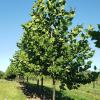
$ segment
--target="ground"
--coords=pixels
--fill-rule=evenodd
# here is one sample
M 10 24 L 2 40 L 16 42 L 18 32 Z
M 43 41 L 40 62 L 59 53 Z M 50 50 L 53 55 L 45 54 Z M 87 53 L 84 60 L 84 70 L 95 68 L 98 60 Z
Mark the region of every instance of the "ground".
M 0 100 L 26 100 L 26 97 L 20 88 L 20 84 L 14 81 L 0 80 Z
M 20 84 L 14 81 L 0 80 L 0 100 L 27 100 L 27 99 L 30 100 L 40 100 L 39 97 L 40 99 L 41 90 L 39 92 L 37 85 L 35 84 L 36 82 L 31 81 L 31 82 L 27 84 L 28 83 Z M 56 100 L 100 100 L 100 81 L 97 81 L 94 89 L 93 87 L 93 83 L 85 85 L 81 85 L 81 87 L 77 90 L 69 90 L 67 89 L 63 91 L 60 91 L 58 86 L 59 84 L 59 82 L 57 82 L 56 89 L 57 90 L 56 93 Z M 45 100 L 51 100 L 52 96 L 52 81 L 48 79 L 47 78 L 44 82 L 44 89 L 43 87 L 44 91 L 43 94 L 44 98 L 48 98 L 46 99 L 42 99 Z M 33 98 L 36 94 L 36 98 L 32 99 L 31 96 L 33 96 Z M 39 88 L 41 89 L 41 87 Z M 29 98 L 31 99 L 28 99 Z

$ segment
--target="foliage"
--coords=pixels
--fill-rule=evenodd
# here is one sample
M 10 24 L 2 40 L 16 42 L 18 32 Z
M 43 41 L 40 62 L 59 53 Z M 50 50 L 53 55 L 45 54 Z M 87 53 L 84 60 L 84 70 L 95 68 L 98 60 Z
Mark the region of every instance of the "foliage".
M 28 64 L 28 58 L 25 52 L 21 50 L 18 51 L 14 53 L 16 54 L 13 56 L 13 59 L 11 59 L 11 65 L 13 65 L 15 70 L 14 70 L 17 76 L 18 75 L 24 75 L 25 72 L 28 72 L 28 66 L 27 68 Z
M 0 71 L 0 78 L 1 80 L 4 76 L 4 72 L 2 71 Z
M 75 11 L 71 9 L 68 13 L 65 9 L 65 0 L 61 0 L 55 1 L 54 0 L 48 1 L 42 0 L 38 0 L 34 5 L 32 9 L 32 15 L 31 13 L 32 19 L 32 20 L 23 25 L 24 32 L 23 36 L 21 40 L 18 44 L 18 46 L 21 50 L 25 51 L 29 58 L 30 63 L 32 63 L 32 65 L 36 65 L 31 68 L 35 69 L 35 73 L 41 73 L 44 75 L 49 75 L 53 78 L 56 79 L 60 79 L 63 84 L 66 84 L 69 89 L 76 88 L 82 83 L 83 84 L 89 82 L 88 77 L 89 79 L 89 75 L 84 72 L 91 67 L 91 63 L 93 63 L 87 59 L 91 58 L 93 56 L 94 52 L 90 47 L 88 41 L 89 36 L 88 32 L 85 32 L 82 25 L 78 25 L 72 29 L 69 30 L 69 26 L 71 25 L 73 17 L 74 17 L 75 13 Z
M 13 66 L 11 65 L 12 66 L 8 67 L 5 73 L 4 78 L 7 79 L 15 79 L 16 77 L 16 75 L 14 71 L 15 70 Z
M 27 67 L 28 66 L 26 66 L 28 61 L 27 57 L 23 51 L 19 51 L 15 52 L 15 54 L 11 60 L 11 62 L 6 72 L 6 78 L 14 78 L 19 75 L 23 75 L 22 76 L 24 75 L 27 70 L 28 72 Z
M 90 35 L 92 40 L 94 40 L 95 46 L 99 48 L 100 48 L 100 24 L 98 24 L 98 30 L 97 31 L 92 28 L 92 30 L 89 30 Z M 91 25 L 91 27 L 92 27 L 92 26 Z

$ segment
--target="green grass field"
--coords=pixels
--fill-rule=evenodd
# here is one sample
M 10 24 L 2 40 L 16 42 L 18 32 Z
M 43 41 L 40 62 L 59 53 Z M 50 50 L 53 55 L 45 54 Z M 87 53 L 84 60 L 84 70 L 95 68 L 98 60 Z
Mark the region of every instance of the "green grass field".
M 93 88 L 93 83 L 84 85 L 82 85 L 77 89 L 69 90 L 67 89 L 62 91 L 62 98 L 60 97 L 59 96 L 57 100 L 100 100 L 100 81 L 99 79 L 96 83 L 95 88 Z M 44 86 L 51 88 L 52 88 L 52 83 L 51 79 L 47 79 L 46 77 L 46 80 L 44 82 Z M 60 90 L 59 87 L 59 83 L 57 80 L 56 85 L 56 89 L 58 94 Z M 32 81 L 31 83 L 33 83 Z
M 100 100 L 100 81 L 99 79 L 96 83 L 95 88 L 93 88 L 93 83 L 84 85 L 80 85 L 82 86 L 77 89 L 69 90 L 67 89 L 62 92 L 64 98 L 65 97 L 67 96 L 74 100 Z M 50 83 L 53 83 L 49 81 L 50 82 L 46 81 L 44 82 L 45 86 L 50 87 L 52 87 Z M 56 90 L 57 89 L 59 92 L 59 85 L 58 87 L 59 82 L 57 82 Z M 66 98 L 62 100 L 68 100 Z
M 25 96 L 19 87 L 21 86 L 16 82 L 12 81 L 0 80 L 0 100 L 26 100 L 26 97 Z
M 82 85 L 79 89 L 75 90 L 71 90 L 65 89 L 67 90 L 62 91 L 62 97 L 64 98 L 60 99 L 62 98 L 60 97 L 59 96 L 57 100 L 96 100 L 100 100 L 100 83 L 98 83 L 95 88 L 93 88 L 93 84 Z M 23 92 L 20 88 L 20 87 L 19 83 L 18 83 L 14 81 L 12 81 L 0 80 L 0 100 L 5 100 L 6 97 L 7 99 L 8 100 L 26 100 L 26 97 Z M 52 88 L 52 81 L 48 79 L 47 78 L 44 82 L 45 87 L 47 87 L 47 91 L 49 88 Z M 58 88 L 59 82 L 57 82 L 56 89 L 59 94 L 59 86 Z M 33 84 L 33 81 L 32 82 Z M 68 98 L 70 99 L 67 99 Z
M 77 90 L 70 90 L 72 91 L 68 90 L 63 92 L 63 94 L 68 96 L 74 99 L 75 100 L 100 100 L 100 85 L 96 85 L 96 86 L 94 89 L 92 84 L 88 84 L 84 86 L 82 86 Z

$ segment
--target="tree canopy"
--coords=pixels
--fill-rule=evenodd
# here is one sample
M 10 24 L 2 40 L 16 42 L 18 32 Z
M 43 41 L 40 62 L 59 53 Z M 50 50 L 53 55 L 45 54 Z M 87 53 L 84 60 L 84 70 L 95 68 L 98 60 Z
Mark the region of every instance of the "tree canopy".
M 83 76 L 84 71 L 91 67 L 91 61 L 88 61 L 88 59 L 92 57 L 94 53 L 94 52 L 90 47 L 88 41 L 89 36 L 88 32 L 84 32 L 83 26 L 82 25 L 78 25 L 75 27 L 71 29 L 70 28 L 71 23 L 72 25 L 72 20 L 75 14 L 75 11 L 71 9 L 70 11 L 66 11 L 65 9 L 65 5 L 66 1 L 64 0 L 60 0 L 56 1 L 54 0 L 48 1 L 42 0 L 38 0 L 34 5 L 32 9 L 32 12 L 31 17 L 32 17 L 31 21 L 30 21 L 23 25 L 24 32 L 23 36 L 21 40 L 18 44 L 18 47 L 24 51 L 28 54 L 29 60 L 30 62 L 38 67 L 40 67 L 40 72 L 42 72 L 42 74 L 49 75 L 53 78 L 57 79 L 61 79 L 66 77 L 66 83 L 69 88 L 73 87 L 73 85 L 77 84 L 79 79 L 81 79 L 83 79 L 84 75 Z M 80 83 L 83 82 L 80 80 L 79 84 Z

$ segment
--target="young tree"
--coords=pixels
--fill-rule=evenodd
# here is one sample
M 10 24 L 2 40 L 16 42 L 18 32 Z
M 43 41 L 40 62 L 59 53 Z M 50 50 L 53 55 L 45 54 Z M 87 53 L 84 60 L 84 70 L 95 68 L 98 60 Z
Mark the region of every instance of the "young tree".
M 0 78 L 1 80 L 4 76 L 4 72 L 2 71 L 0 71 Z
M 72 29 L 69 28 L 72 23 L 72 20 L 75 14 L 75 11 L 71 9 L 70 11 L 66 11 L 65 8 L 66 0 L 37 0 L 32 9 L 32 12 L 31 17 L 32 17 L 31 21 L 30 21 L 23 25 L 24 32 L 23 36 L 21 40 L 18 44 L 18 47 L 22 50 L 27 54 L 29 58 L 29 62 L 34 67 L 31 67 L 36 74 L 38 73 L 44 75 L 50 75 L 53 81 L 53 100 L 55 100 L 55 91 L 56 79 L 58 79 L 70 89 L 77 88 L 81 83 L 85 84 L 91 81 L 90 77 L 91 73 L 89 74 L 85 72 L 91 67 L 92 62 L 88 60 L 93 56 L 94 52 L 90 47 L 88 41 L 89 36 L 88 32 L 85 32 L 82 26 L 83 25 L 78 25 Z
M 18 77 L 23 76 L 24 78 L 24 74 L 25 76 L 28 71 L 29 73 L 28 64 L 28 58 L 24 51 L 20 50 L 18 51 L 16 51 L 12 59 L 10 60 L 11 62 L 6 72 L 6 76 L 9 77 L 13 75 L 13 76 Z
M 13 64 L 10 64 L 5 73 L 5 74 L 4 78 L 9 80 L 14 79 L 16 78 L 15 67 L 14 68 Z

